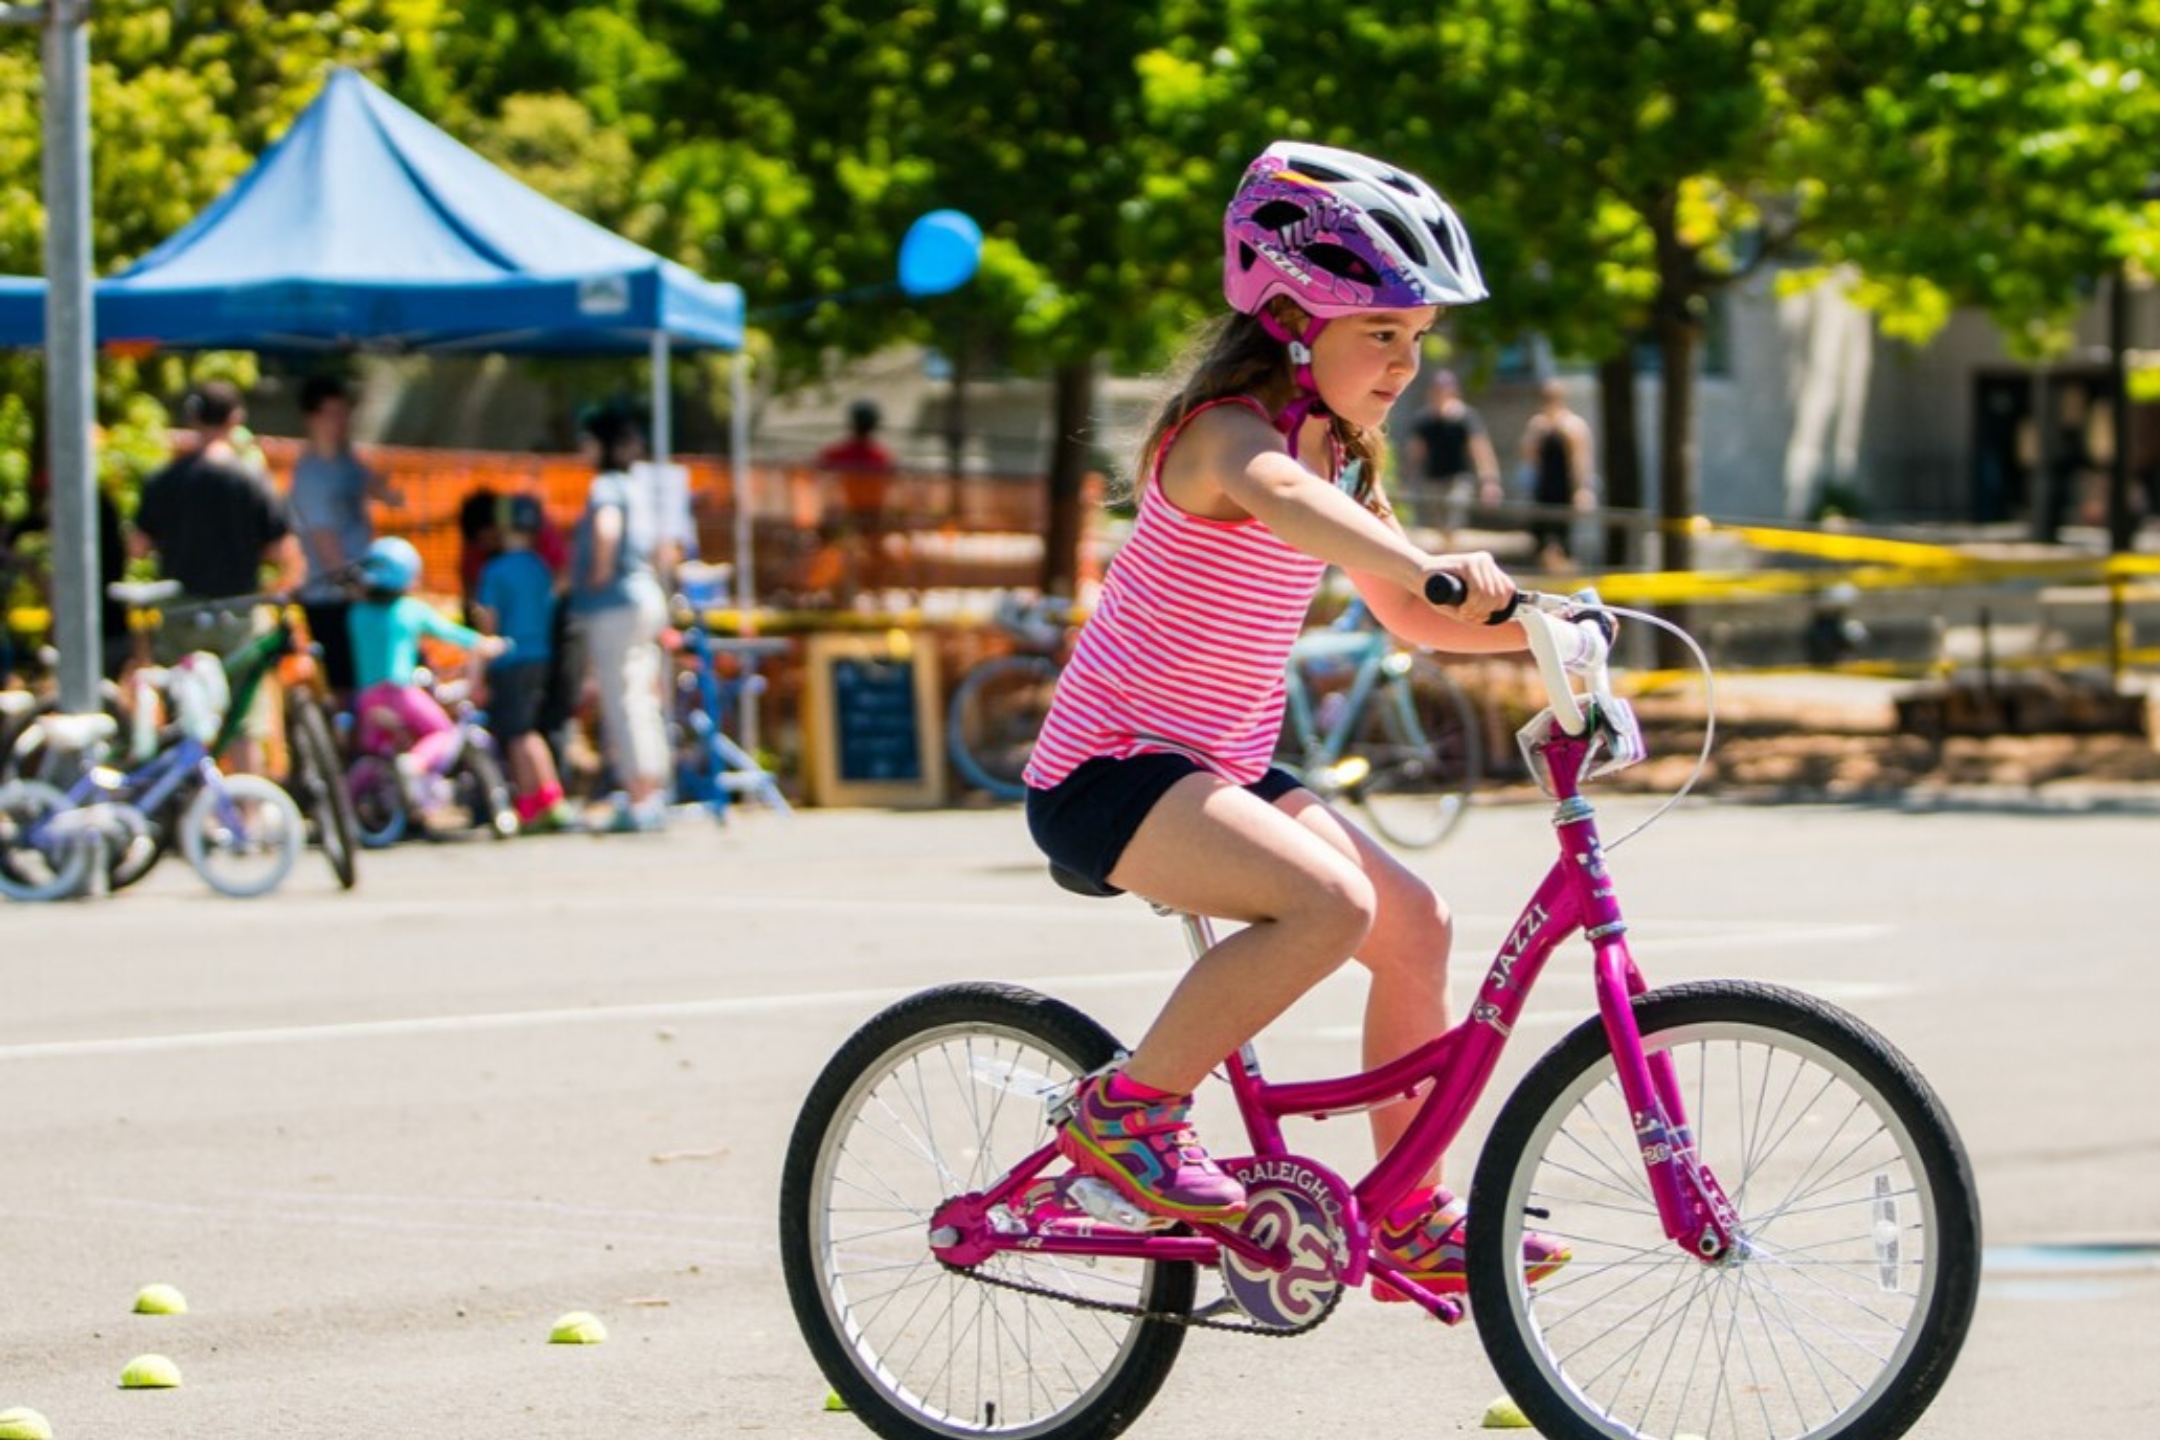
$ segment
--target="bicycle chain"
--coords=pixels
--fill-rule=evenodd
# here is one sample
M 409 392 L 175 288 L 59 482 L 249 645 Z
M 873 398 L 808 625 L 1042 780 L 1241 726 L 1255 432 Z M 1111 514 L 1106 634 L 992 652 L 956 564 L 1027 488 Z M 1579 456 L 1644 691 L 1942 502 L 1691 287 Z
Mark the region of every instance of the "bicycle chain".
M 1314 1330 L 1331 1317 L 1340 1302 L 1344 1288 L 1339 1284 L 1325 1309 L 1314 1319 L 1293 1327 L 1280 1328 L 1258 1325 L 1249 1319 L 1233 1321 L 1186 1313 L 1152 1311 L 1140 1306 L 1092 1299 L 986 1273 L 979 1268 L 958 1266 L 941 1260 L 941 1264 L 950 1272 L 992 1287 L 1059 1301 L 1087 1310 L 1123 1315 L 1142 1320 L 1272 1339 L 1296 1337 Z

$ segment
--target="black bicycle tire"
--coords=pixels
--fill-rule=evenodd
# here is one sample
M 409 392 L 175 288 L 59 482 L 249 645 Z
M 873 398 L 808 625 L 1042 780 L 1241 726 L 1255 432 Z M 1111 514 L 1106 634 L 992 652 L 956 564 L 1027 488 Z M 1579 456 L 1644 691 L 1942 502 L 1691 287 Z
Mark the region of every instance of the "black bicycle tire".
M 1067 1004 L 1016 986 L 972 982 L 936 988 L 902 999 L 866 1023 L 841 1047 L 812 1086 L 797 1120 L 783 1164 L 779 1212 L 780 1257 L 792 1308 L 806 1343 L 834 1390 L 861 1421 L 887 1440 L 944 1440 L 979 1432 L 983 1427 L 929 1424 L 875 1381 L 829 1308 L 812 1211 L 819 1204 L 818 1179 L 843 1105 L 876 1073 L 922 1036 L 952 1030 L 1030 1039 L 1081 1074 L 1107 1063 L 1119 1052 L 1116 1040 L 1094 1020 Z M 1116 1436 L 1136 1420 L 1164 1383 L 1183 1343 L 1186 1327 L 1166 1320 L 1134 1319 L 1125 1345 L 1079 1409 L 1047 1417 L 1027 1430 L 1032 1440 L 1077 1440 Z M 1144 1268 L 1138 1303 L 1154 1314 L 1186 1314 L 1192 1306 L 1196 1280 L 1193 1264 L 1156 1262 Z
M 291 787 L 304 812 L 314 821 L 317 840 L 341 889 L 351 890 L 357 882 L 358 821 L 339 752 L 328 720 L 318 700 L 303 691 L 288 689 L 285 708 Z
M 947 713 L 947 749 L 955 770 L 966 782 L 997 799 L 1011 801 L 1025 798 L 1026 788 L 1019 773 L 1032 749 L 1033 735 L 1028 736 L 1028 749 L 1018 757 L 1018 764 L 1002 758 L 994 761 L 983 756 L 979 722 L 985 705 L 998 703 L 995 687 L 1017 679 L 1037 683 L 1049 681 L 1053 688 L 1062 668 L 1047 655 L 1017 654 L 994 657 L 971 668 L 954 692 Z
M 1368 696 L 1348 755 L 1365 755 L 1374 768 L 1354 789 L 1360 808 L 1381 838 L 1405 849 L 1432 849 L 1455 832 L 1470 808 L 1482 773 L 1482 735 L 1474 704 L 1445 668 L 1427 656 L 1414 656 L 1403 674 L 1386 679 Z M 1395 757 L 1403 737 L 1372 734 L 1397 723 L 1384 708 L 1398 704 L 1407 686 L 1425 741 L 1421 755 Z M 1411 785 L 1418 787 L 1414 813 L 1431 817 L 1428 825 L 1412 827 L 1401 812 L 1383 799 Z
M 1705 981 L 1665 988 L 1636 998 L 1633 1008 L 1649 1048 L 1671 1031 L 1710 1026 L 1742 1027 L 1788 1039 L 1830 1057 L 1859 1077 L 1892 1113 L 1912 1145 L 1897 1156 L 1924 1173 L 1934 1222 L 1924 1248 L 1932 1291 L 1904 1332 L 1915 1337 L 1895 1369 L 1863 1392 L 1864 1407 L 1840 1412 L 1803 1432 L 1809 1440 L 1893 1440 L 1918 1420 L 1945 1381 L 1973 1320 L 1981 1267 L 1980 1215 L 1971 1166 L 1954 1124 L 1926 1081 L 1889 1042 L 1858 1019 L 1810 995 L 1753 982 Z M 1520 1223 L 1481 1226 L 1474 1221 L 1468 1228 L 1466 1264 L 1471 1305 L 1486 1352 L 1506 1389 L 1540 1433 L 1556 1440 L 1601 1440 L 1632 1433 L 1589 1418 L 1596 1402 L 1570 1403 L 1571 1386 L 1555 1385 L 1521 1316 Z M 1534 1167 L 1548 1115 L 1610 1059 L 1602 1023 L 1594 1018 L 1572 1032 L 1534 1066 L 1501 1110 L 1480 1158 L 1470 1198 L 1472 1214 L 1507 1214 L 1524 1166 Z M 1567 1218 L 1540 1214 L 1536 1224 L 1564 1230 Z M 1736 1191 L 1744 1225 L 1758 1218 Z M 1761 1217 L 1766 1231 L 1778 1221 L 1772 1213 Z M 1737 1176 L 1719 1177 L 1734 1191 Z M 1564 1267 L 1549 1286 L 1569 1277 Z
M 455 789 L 465 804 L 471 828 L 484 829 L 496 840 L 508 839 L 518 833 L 514 798 L 502 768 L 485 741 L 476 734 L 468 737 L 452 773 Z
M 393 762 L 388 756 L 362 754 L 346 767 L 345 788 L 353 809 L 356 837 L 364 849 L 384 849 L 397 843 L 409 833 L 412 821 Z M 379 798 L 385 823 L 379 826 L 369 824 Z

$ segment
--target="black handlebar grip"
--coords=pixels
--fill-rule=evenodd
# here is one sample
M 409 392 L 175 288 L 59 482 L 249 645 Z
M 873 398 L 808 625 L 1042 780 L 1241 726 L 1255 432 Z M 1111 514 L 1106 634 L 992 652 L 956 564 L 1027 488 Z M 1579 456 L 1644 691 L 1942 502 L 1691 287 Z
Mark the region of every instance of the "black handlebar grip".
M 1449 607 L 1461 604 L 1467 598 L 1467 587 L 1460 577 L 1446 571 L 1433 571 L 1425 577 L 1423 588 L 1424 598 L 1435 607 Z M 1488 626 L 1496 626 L 1512 620 L 1522 599 L 1521 591 L 1516 591 L 1502 608 L 1488 617 L 1485 622 Z

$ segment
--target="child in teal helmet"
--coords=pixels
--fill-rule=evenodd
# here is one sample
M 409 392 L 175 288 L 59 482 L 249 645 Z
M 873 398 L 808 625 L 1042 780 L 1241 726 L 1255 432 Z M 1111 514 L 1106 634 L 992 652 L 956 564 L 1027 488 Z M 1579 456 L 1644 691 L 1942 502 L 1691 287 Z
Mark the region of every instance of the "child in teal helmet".
M 447 759 L 453 740 L 453 722 L 432 695 L 417 683 L 422 636 L 443 641 L 484 659 L 502 654 L 508 643 L 458 624 L 409 592 L 418 584 L 422 567 L 418 551 L 402 537 L 382 537 L 371 543 L 360 565 L 365 597 L 353 606 L 348 617 L 357 692 L 355 712 L 360 718 L 363 745 L 370 727 L 387 721 L 405 729 L 412 743 L 399 760 L 401 773 L 416 774 L 437 770 Z

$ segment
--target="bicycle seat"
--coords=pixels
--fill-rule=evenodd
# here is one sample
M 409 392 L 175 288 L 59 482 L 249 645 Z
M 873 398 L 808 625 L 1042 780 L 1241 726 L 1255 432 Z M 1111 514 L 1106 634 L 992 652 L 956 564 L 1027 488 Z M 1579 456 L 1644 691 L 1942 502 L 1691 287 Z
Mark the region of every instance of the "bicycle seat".
M 108 595 L 113 599 L 127 605 L 140 608 L 153 606 L 178 597 L 183 593 L 180 583 L 169 578 L 144 582 L 114 582 L 106 587 Z
M 118 724 L 113 716 L 100 712 L 78 714 L 58 713 L 45 716 L 37 723 L 49 746 L 60 751 L 83 751 L 117 734 Z
M 1100 885 L 1079 873 L 1053 863 L 1049 867 L 1051 877 L 1060 887 L 1076 894 L 1092 898 L 1111 898 L 1127 893 L 1117 887 Z

